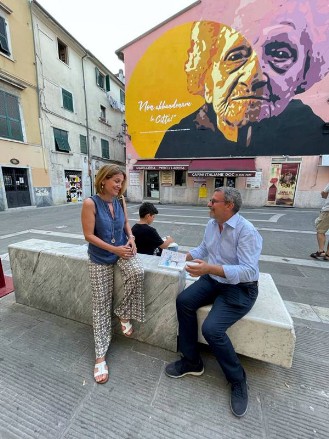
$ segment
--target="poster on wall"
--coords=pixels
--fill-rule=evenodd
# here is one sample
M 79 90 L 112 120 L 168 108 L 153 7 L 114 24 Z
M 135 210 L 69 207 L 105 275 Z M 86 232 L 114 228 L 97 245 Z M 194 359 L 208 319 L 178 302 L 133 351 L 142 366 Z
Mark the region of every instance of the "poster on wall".
M 295 193 L 299 164 L 297 163 L 282 163 L 280 176 L 278 184 L 278 188 L 276 196 L 276 205 L 294 206 L 293 205 Z
M 140 173 L 138 172 L 132 172 L 132 170 L 129 174 L 129 178 L 130 186 L 139 186 L 140 184 Z
M 207 198 L 207 188 L 205 183 L 202 183 L 199 188 L 199 198 Z
M 267 205 L 281 206 L 293 206 L 298 174 L 299 167 L 299 163 L 279 163 L 277 164 L 272 164 L 270 177 L 268 187 L 268 192 Z
M 259 188 L 261 187 L 262 173 L 263 172 L 259 171 L 257 172 L 256 172 L 254 177 L 247 177 L 246 180 L 246 188 L 251 189 Z
M 173 184 L 173 180 L 172 171 L 162 171 L 161 174 L 161 184 L 164 186 L 171 186 Z
M 307 0 L 290 2 L 279 0 L 265 0 L 257 2 L 257 7 L 244 0 L 231 0 L 229 13 L 220 8 L 212 14 L 213 21 L 201 20 L 195 17 L 193 21 L 171 27 L 157 38 L 153 32 L 147 37 L 154 39 L 137 61 L 127 82 L 126 105 L 126 116 L 133 148 L 139 157 L 174 158 L 298 155 L 317 155 L 329 153 L 328 136 L 323 134 L 323 126 L 327 118 L 327 103 L 315 98 L 329 88 L 329 2 L 322 0 Z

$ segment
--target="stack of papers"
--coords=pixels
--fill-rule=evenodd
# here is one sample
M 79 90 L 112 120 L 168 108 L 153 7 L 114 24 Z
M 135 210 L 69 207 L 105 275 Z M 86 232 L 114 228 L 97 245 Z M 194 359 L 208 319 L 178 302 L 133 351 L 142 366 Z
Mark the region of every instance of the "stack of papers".
M 176 252 L 166 249 L 165 248 L 162 252 L 158 266 L 163 268 L 167 268 L 176 270 L 181 271 L 185 269 L 186 254 L 178 252 Z

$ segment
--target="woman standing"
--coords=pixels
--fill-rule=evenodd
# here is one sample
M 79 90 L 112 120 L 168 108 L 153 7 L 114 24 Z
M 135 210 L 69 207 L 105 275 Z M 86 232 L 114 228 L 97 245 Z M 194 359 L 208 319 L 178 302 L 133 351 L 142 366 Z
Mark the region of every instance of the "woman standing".
M 143 283 L 144 272 L 140 261 L 136 255 L 136 247 L 127 216 L 127 211 L 123 196 L 120 203 L 118 197 L 122 196 L 126 188 L 126 174 L 118 165 L 104 165 L 98 172 L 95 181 L 96 194 L 83 202 L 81 219 L 84 236 L 89 243 L 88 249 L 89 259 L 88 265 L 93 299 L 93 324 L 96 359 L 94 373 L 94 377 L 97 383 L 106 383 L 108 379 L 108 369 L 105 359 L 111 340 L 112 295 L 114 287 L 114 267 L 117 263 L 122 275 L 124 286 L 124 296 L 122 301 L 114 311 L 121 323 L 122 331 L 125 336 L 129 336 L 134 332 L 129 319 L 134 319 L 140 322 L 144 322 L 145 312 L 144 306 Z

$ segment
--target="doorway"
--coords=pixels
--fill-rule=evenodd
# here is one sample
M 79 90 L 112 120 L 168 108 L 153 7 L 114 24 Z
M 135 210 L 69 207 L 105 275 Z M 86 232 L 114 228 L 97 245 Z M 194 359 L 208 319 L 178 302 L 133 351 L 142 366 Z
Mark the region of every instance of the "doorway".
M 156 200 L 159 200 L 160 196 L 159 195 L 159 171 L 146 171 L 145 170 L 146 174 L 144 182 L 144 197 Z
M 26 206 L 30 206 L 31 202 L 29 186 L 28 181 L 27 169 L 17 168 L 3 167 L 2 170 L 8 208 L 13 208 Z

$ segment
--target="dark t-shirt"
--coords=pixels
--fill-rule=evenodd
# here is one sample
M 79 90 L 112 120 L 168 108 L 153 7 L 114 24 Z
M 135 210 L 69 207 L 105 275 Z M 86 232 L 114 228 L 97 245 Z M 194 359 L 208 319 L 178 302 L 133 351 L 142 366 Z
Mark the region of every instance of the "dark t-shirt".
M 142 254 L 146 254 L 153 255 L 156 248 L 163 244 L 163 240 L 158 233 L 156 229 L 146 224 L 140 224 L 136 223 L 132 228 L 132 232 L 135 237 L 135 243 L 137 248 L 137 252 Z

